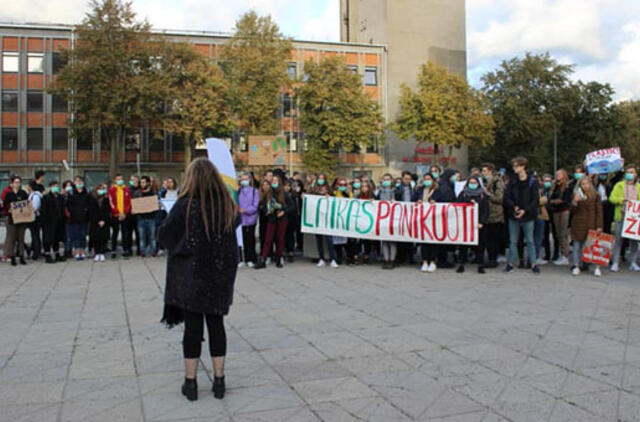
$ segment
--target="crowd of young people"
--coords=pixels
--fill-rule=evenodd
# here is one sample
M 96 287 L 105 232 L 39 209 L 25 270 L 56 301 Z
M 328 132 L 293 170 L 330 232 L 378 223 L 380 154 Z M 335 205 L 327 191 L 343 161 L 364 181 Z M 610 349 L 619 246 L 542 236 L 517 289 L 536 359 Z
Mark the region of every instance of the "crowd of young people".
M 383 269 L 391 269 L 400 264 L 417 264 L 421 271 L 430 273 L 443 268 L 455 268 L 458 273 L 464 272 L 469 261 L 476 264 L 478 273 L 485 273 L 487 268 L 497 268 L 502 262 L 506 273 L 518 268 L 530 270 L 537 275 L 549 261 L 558 266 L 569 266 L 573 276 L 593 268 L 593 275 L 602 276 L 602 268 L 582 262 L 583 250 L 590 230 L 612 234 L 615 238 L 609 270 L 620 271 L 622 261 L 628 261 L 630 271 L 640 271 L 638 264 L 638 242 L 622 238 L 623 214 L 627 201 L 640 199 L 640 187 L 636 166 L 630 163 L 623 171 L 612 174 L 589 175 L 581 164 L 573 168 L 571 178 L 565 169 L 559 169 L 554 176 L 529 171 L 527 158 L 519 157 L 512 161 L 512 172 L 498 171 L 491 162 L 470 169 L 470 174 L 464 181 L 459 170 L 441 168 L 435 164 L 422 177 L 405 171 L 398 178 L 386 173 L 377 183 L 364 175 L 348 180 L 341 176 L 330 181 L 325 173 L 302 175 L 296 172 L 288 179 L 282 170 L 266 171 L 258 182 L 252 173 L 245 173 L 240 177 L 239 199 L 244 247 L 241 251 L 240 267 L 265 268 L 270 262 L 281 268 L 285 260 L 292 262 L 295 254 L 303 249 L 303 237 L 300 229 L 302 196 L 308 194 L 393 201 L 441 203 L 461 202 L 478 204 L 479 241 L 476 247 L 421 243 L 394 242 L 316 235 L 317 267 L 369 264 L 381 261 Z M 256 236 L 259 240 L 259 255 L 255 243 Z
M 3 248 L 3 260 L 15 265 L 27 265 L 27 259 L 37 260 L 44 256 L 45 263 L 56 263 L 70 259 L 83 260 L 87 258 L 87 251 L 92 251 L 95 262 L 104 262 L 108 254 L 115 260 L 118 255 L 118 244 L 120 239 L 123 258 L 132 257 L 135 244 L 136 254 L 142 257 L 156 256 L 160 252 L 156 237 L 156 229 L 167 215 L 163 209 L 136 215 L 132 214 L 131 199 L 141 197 L 156 196 L 160 199 L 177 199 L 179 191 L 175 178 L 166 178 L 158 188 L 157 182 L 148 176 L 131 175 L 127 183 L 122 174 L 117 174 L 110 183 L 102 183 L 88 190 L 83 177 L 77 176 L 60 184 L 54 180 L 44 187 L 45 171 L 37 171 L 33 180 L 23 185 L 22 177 L 15 175 L 10 177 L 10 182 L 0 195 L 2 215 L 6 223 L 6 237 Z M 12 203 L 26 200 L 30 201 L 36 218 L 31 223 L 14 223 L 11 213 Z M 29 230 L 31 241 L 25 246 L 25 232 Z

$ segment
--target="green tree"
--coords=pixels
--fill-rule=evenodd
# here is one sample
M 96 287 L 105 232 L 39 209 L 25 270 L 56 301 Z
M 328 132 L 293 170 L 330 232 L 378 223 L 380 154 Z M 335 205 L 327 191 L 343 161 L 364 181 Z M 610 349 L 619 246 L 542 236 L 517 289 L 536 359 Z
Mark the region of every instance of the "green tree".
M 349 70 L 343 58 L 335 56 L 323 58 L 318 64 L 312 61 L 305 62 L 305 82 L 298 85 L 296 89 L 296 97 L 299 102 L 301 124 L 306 137 L 308 149 L 303 156 L 303 162 L 309 171 L 326 171 L 332 174 L 335 161 L 330 151 L 340 149 L 351 151 L 372 145 L 374 137 L 382 135 L 383 128 L 383 119 L 378 105 L 364 90 L 361 76 Z
M 232 130 L 230 114 L 226 100 L 228 85 L 220 68 L 201 55 L 197 54 L 191 45 L 181 44 L 169 45 L 168 53 L 163 56 L 163 72 L 167 81 L 168 91 L 165 98 L 170 99 L 166 112 L 162 119 L 163 126 L 170 132 L 180 135 L 184 140 L 184 156 L 185 166 L 191 162 L 192 151 L 197 142 L 207 135 L 214 135 L 221 136 L 230 134 Z
M 431 142 L 437 145 L 448 145 L 450 155 L 453 149 L 462 145 L 474 145 L 485 146 L 493 144 L 493 134 L 494 122 L 488 111 L 488 103 L 483 94 L 469 86 L 461 76 L 448 72 L 445 68 L 429 61 L 421 67 L 415 92 L 404 83 L 401 87 L 401 95 L 399 100 L 400 114 L 392 127 L 401 139 L 413 139 Z
M 161 41 L 152 39 L 149 23 L 137 21 L 130 2 L 119 0 L 91 0 L 91 9 L 82 22 L 74 28 L 76 39 L 74 48 L 62 52 L 67 64 L 57 76 L 51 92 L 71 102 L 74 117 L 68 121 L 76 137 L 88 131 L 99 130 L 105 148 L 110 150 L 109 171 L 112 176 L 116 172 L 120 146 L 128 131 L 137 128 L 143 119 L 151 119 L 159 114 L 158 98 L 162 97 L 166 88 L 158 74 L 156 59 L 163 49 Z
M 274 134 L 276 127 L 276 114 L 280 106 L 280 91 L 291 83 L 286 69 L 291 56 L 292 42 L 281 34 L 277 25 L 270 16 L 260 17 L 253 10 L 244 14 L 236 23 L 234 34 L 222 50 L 221 59 L 225 74 L 229 83 L 227 99 L 236 127 L 245 134 Z
M 640 101 L 625 101 L 614 106 L 620 117 L 620 131 L 618 135 L 618 142 L 621 148 L 622 155 L 625 159 L 625 163 L 633 163 L 640 166 Z

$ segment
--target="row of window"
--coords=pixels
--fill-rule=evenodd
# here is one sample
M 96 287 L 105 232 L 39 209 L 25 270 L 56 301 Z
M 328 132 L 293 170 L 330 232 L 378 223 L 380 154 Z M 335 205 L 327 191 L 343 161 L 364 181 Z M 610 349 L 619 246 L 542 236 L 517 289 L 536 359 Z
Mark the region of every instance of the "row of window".
M 42 112 L 46 93 L 39 90 L 28 90 L 26 94 L 26 112 Z M 19 111 L 19 93 L 16 91 L 3 91 L 1 97 L 2 112 L 15 112 Z M 63 99 L 54 95 L 52 98 L 52 111 L 57 112 L 66 113 L 68 110 L 68 103 Z
M 45 71 L 46 55 L 42 53 L 34 53 L 30 52 L 26 53 L 27 65 L 27 73 L 42 73 Z M 15 73 L 20 72 L 20 53 L 16 52 L 2 52 L 2 71 L 6 73 Z M 64 65 L 62 58 L 61 53 L 57 52 L 51 52 L 52 64 L 51 73 L 56 74 Z
M 363 78 L 364 86 L 378 86 L 378 73 L 376 67 L 365 67 Z M 298 67 L 296 62 L 291 62 L 288 66 L 288 74 L 291 80 L 295 80 L 297 77 L 297 71 Z M 355 73 L 359 73 L 358 66 L 354 65 L 348 65 L 347 68 L 351 71 Z M 305 79 L 306 81 L 306 74 Z
M 14 151 L 18 150 L 19 141 L 17 128 L 2 128 L 1 133 L 1 149 L 4 151 Z M 26 144 L 27 150 L 34 151 L 41 151 L 44 146 L 44 132 L 43 128 L 28 128 L 27 131 Z M 67 150 L 68 136 L 68 130 L 65 128 L 52 128 L 52 150 Z M 77 148 L 82 149 L 79 144 Z M 88 147 L 92 147 L 90 143 Z

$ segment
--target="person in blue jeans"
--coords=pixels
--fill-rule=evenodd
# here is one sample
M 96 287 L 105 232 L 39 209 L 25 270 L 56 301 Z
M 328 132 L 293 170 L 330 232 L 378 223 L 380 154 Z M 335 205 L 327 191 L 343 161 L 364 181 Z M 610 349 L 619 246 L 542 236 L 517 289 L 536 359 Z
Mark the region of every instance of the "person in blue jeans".
M 526 245 L 534 274 L 539 274 L 540 270 L 535 261 L 536 254 L 534 238 L 534 225 L 538 214 L 539 198 L 539 186 L 535 177 L 527 171 L 528 161 L 525 157 L 517 157 L 512 160 L 514 176 L 507 186 L 504 197 L 504 203 L 508 216 L 508 223 L 510 243 L 508 261 L 504 271 L 509 272 L 514 271 L 514 266 L 518 261 L 518 251 L 517 247 L 521 228 L 524 235 Z
M 140 238 L 140 256 L 144 258 L 146 256 L 156 256 L 156 217 L 157 211 L 153 211 L 147 213 L 137 214 L 137 226 Z M 140 189 L 133 196 L 137 198 L 148 197 L 157 197 L 157 195 L 152 189 L 150 177 L 145 175 L 140 178 Z

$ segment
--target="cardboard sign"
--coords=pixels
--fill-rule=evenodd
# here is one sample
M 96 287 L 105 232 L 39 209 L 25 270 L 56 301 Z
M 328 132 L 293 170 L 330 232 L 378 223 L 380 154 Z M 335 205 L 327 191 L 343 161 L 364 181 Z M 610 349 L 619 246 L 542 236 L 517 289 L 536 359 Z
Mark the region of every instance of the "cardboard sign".
M 287 143 L 286 138 L 282 136 L 249 136 L 249 165 L 258 165 L 281 166 L 286 165 Z
M 640 201 L 628 201 L 626 207 L 624 211 L 623 219 L 623 228 L 622 237 L 634 240 L 640 240 Z
M 141 214 L 153 212 L 158 210 L 159 208 L 158 198 L 154 195 L 155 196 L 151 196 L 136 198 L 131 199 L 132 210 L 132 214 Z
M 11 213 L 13 224 L 30 223 L 35 221 L 35 214 L 31 202 L 27 200 L 17 201 L 11 204 Z
M 587 263 L 591 263 L 603 266 L 607 266 L 610 260 L 614 241 L 614 236 L 609 234 L 603 233 L 598 234 L 595 230 L 590 230 L 584 247 L 582 260 Z
M 413 203 L 409 202 L 365 200 L 309 195 L 304 195 L 302 210 L 302 232 L 338 237 L 407 242 L 468 245 L 478 245 L 478 205 L 469 203 Z
M 622 170 L 624 161 L 623 161 L 619 147 L 612 148 L 594 151 L 586 155 L 586 166 L 588 174 L 602 174 L 613 173 Z

